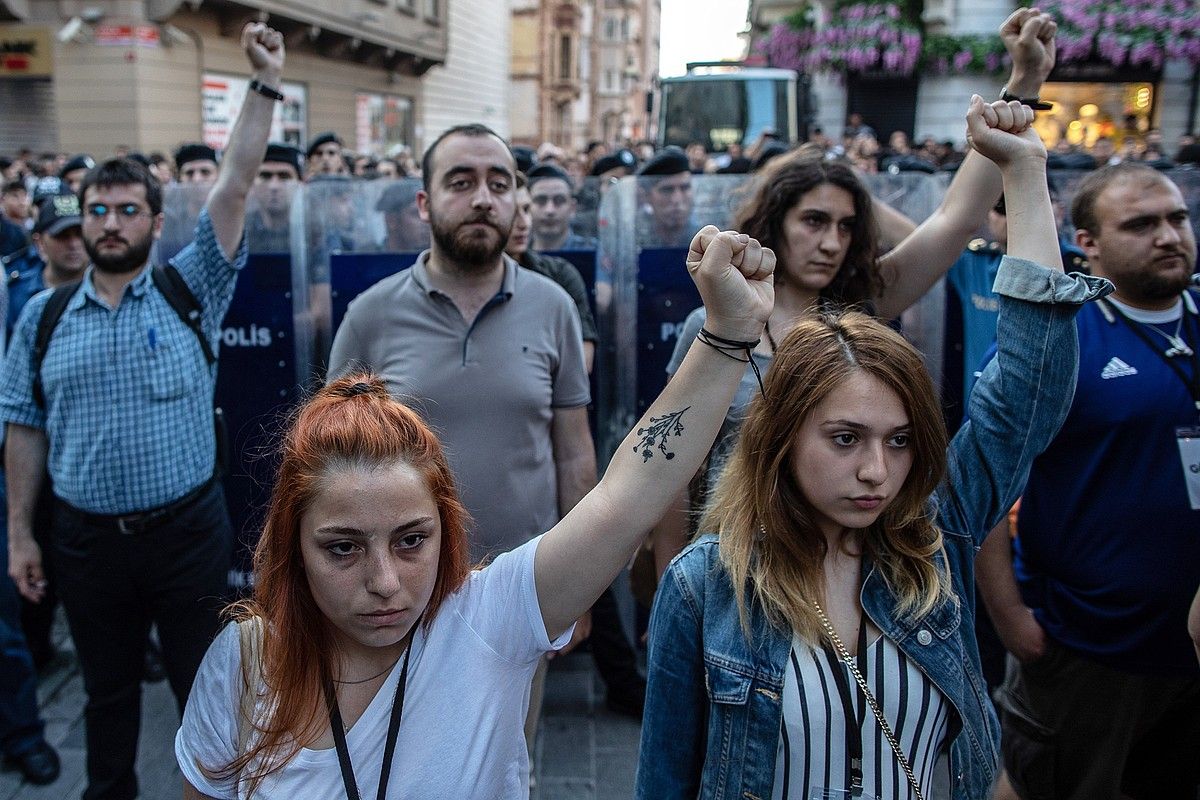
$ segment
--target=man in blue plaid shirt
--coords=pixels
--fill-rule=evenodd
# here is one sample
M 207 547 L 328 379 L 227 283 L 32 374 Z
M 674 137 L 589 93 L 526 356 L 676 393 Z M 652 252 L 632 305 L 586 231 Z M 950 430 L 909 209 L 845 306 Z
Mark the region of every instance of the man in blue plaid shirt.
M 83 238 L 92 263 L 54 330 L 39 373 L 44 405 L 35 401 L 32 355 L 39 318 L 50 296 L 46 292 L 30 300 L 18 321 L 0 379 L 0 419 L 7 423 L 10 574 L 23 596 L 37 602 L 44 590 L 41 553 L 32 536 L 32 515 L 44 471 L 48 468 L 55 492 L 51 537 L 57 585 L 78 654 L 88 699 L 85 711 L 88 783 L 84 800 L 131 800 L 139 794 L 135 772 L 144 650 L 149 625 L 158 626 L 168 676 L 181 714 L 198 667 L 218 627 L 233 537 L 221 487 L 214 477 L 216 455 L 212 402 L 217 368 L 209 364 L 199 341 L 153 282 L 147 258 L 162 226 L 162 190 L 157 180 L 135 160 L 113 159 L 90 170 L 80 187 Z M 255 73 L 225 153 L 222 171 L 196 227 L 195 240 L 171 261 L 202 308 L 202 333 L 215 353 L 237 275 L 247 258 L 243 232 L 246 199 L 265 150 L 285 57 L 282 35 L 260 23 L 246 25 L 240 40 Z

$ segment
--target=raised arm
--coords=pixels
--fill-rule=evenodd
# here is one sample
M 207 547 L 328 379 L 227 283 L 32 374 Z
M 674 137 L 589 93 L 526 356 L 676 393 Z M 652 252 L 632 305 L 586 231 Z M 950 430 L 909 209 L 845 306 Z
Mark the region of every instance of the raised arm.
M 714 440 L 745 369 L 744 362 L 708 346 L 696 346 L 691 349 L 672 380 L 617 449 L 601 482 L 540 542 L 535 563 L 537 592 L 547 633 L 554 639 L 587 610 L 628 560 L 640 542 L 698 468 Z M 706 227 L 694 237 L 686 264 L 708 308 L 706 331 L 729 341 L 757 341 L 773 305 L 774 254 L 747 236 Z
M 1001 177 L 996 165 L 988 158 L 972 149 L 957 171 L 938 209 L 898 246 L 879 259 L 885 287 L 876 302 L 880 317 L 891 318 L 897 316 L 920 298 L 953 264 L 1001 194 Z M 1001 28 L 1000 34 L 1013 61 L 1012 73 L 1006 86 L 1011 95 L 1026 98 L 1036 97 L 1054 65 L 1056 22 L 1035 8 L 1022 8 L 1013 12 Z
M 217 240 L 226 257 L 232 259 L 237 250 L 243 233 L 246 199 L 264 155 L 273 117 L 275 101 L 258 91 L 248 90 L 230 136 L 219 177 L 208 198 L 207 206 Z M 284 47 L 282 34 L 261 23 L 249 23 L 243 29 L 240 41 L 253 69 L 252 77 L 268 90 L 279 91 L 284 60 Z
M 985 369 L 970 396 L 968 421 L 954 438 L 949 454 L 947 482 L 940 491 L 943 527 L 973 538 L 978 546 L 1022 492 L 1034 458 L 1042 452 L 1057 433 L 1072 403 L 1078 365 L 1078 346 L 1074 316 L 1080 305 L 1112 289 L 1102 278 L 1069 278 L 1062 274 L 1061 256 L 1045 174 L 1046 149 L 1030 126 L 1033 110 L 1016 102 L 986 104 L 975 95 L 968 113 L 968 136 L 975 148 L 999 166 L 1008 203 L 1009 244 L 993 289 L 999 297 L 996 357 Z

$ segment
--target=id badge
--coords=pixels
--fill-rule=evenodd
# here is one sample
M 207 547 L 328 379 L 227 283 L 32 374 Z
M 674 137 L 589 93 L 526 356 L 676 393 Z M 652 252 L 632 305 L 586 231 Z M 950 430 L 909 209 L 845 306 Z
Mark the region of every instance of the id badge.
M 1180 453 L 1181 463 L 1189 497 L 1190 505 L 1193 510 L 1200 510 L 1200 427 L 1181 427 L 1176 429 L 1176 435 Z
M 830 789 L 818 787 L 812 787 L 806 800 L 879 800 L 876 796 L 863 790 L 835 789 Z

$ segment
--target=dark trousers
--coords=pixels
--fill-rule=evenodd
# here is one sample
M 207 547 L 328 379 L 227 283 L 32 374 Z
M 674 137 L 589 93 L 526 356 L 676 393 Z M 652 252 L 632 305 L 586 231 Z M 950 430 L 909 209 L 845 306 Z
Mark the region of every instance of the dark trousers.
M 54 505 L 53 532 L 59 593 L 79 658 L 87 699 L 85 713 L 88 785 L 83 800 L 133 800 L 138 794 L 135 766 L 140 720 L 141 685 L 148 629 L 153 622 L 160 634 L 164 666 L 181 715 L 199 665 L 218 628 L 230 563 L 232 532 L 221 486 L 216 484 L 162 526 L 137 534 L 121 534 L 110 527 L 89 523 L 80 513 L 60 501 Z
M 636 657 L 627 637 L 619 615 L 619 609 L 610 586 L 603 593 L 592 607 L 592 628 L 589 640 L 595 665 L 609 692 L 644 692 L 644 681 L 638 672 Z
M 0 616 L 0 755 L 16 756 L 27 752 L 42 742 L 43 726 L 39 716 L 36 693 L 37 683 L 31 659 L 20 627 L 19 610 L 16 588 L 8 576 L 7 523 L 0 520 Z M 0 478 L 0 509 L 5 507 L 4 483 Z
M 1002 746 L 1004 765 L 1014 788 L 1023 800 L 1193 800 L 1200 785 L 1200 678 L 1137 675 L 1122 672 L 1082 657 L 1049 638 L 1044 656 L 1025 665 L 1010 656 L 1005 684 L 996 695 L 1003 726 Z

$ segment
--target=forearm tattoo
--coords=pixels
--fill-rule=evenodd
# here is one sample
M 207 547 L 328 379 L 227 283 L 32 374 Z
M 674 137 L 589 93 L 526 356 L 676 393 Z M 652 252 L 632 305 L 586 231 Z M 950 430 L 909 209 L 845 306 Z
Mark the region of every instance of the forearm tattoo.
M 654 449 L 657 448 L 667 460 L 673 459 L 675 454 L 667 448 L 667 441 L 669 437 L 682 435 L 684 428 L 681 422 L 682 417 L 691 407 L 659 417 L 654 417 L 649 420 L 649 426 L 638 428 L 636 432 L 641 438 L 634 448 L 635 452 L 640 452 L 644 463 L 652 458 Z

